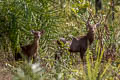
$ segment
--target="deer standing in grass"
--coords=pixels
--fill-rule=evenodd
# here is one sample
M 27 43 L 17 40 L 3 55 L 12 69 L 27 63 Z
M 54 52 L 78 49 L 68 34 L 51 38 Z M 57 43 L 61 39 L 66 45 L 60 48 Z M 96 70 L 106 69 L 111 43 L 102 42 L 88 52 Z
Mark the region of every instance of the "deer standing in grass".
M 21 58 L 23 57 L 21 56 L 25 57 L 24 56 L 28 58 L 29 59 L 33 58 L 34 60 L 36 58 L 38 50 L 39 44 L 39 40 L 41 36 L 42 34 L 43 36 L 44 31 L 43 30 L 41 31 L 35 31 L 33 30 L 31 31 L 34 36 L 34 39 L 32 43 L 25 46 L 21 46 L 21 51 L 23 54 L 18 53 L 16 54 L 15 55 L 15 60 L 17 60 Z
M 96 28 L 100 25 L 100 22 L 99 22 L 95 24 L 90 24 L 89 17 L 87 23 L 86 21 L 86 26 L 88 30 L 87 34 L 85 36 L 81 36 L 77 38 L 73 37 L 72 40 L 73 41 L 66 41 L 66 40 L 62 38 L 56 42 L 60 45 L 60 44 L 62 41 L 65 45 L 65 43 L 69 43 L 70 44 L 69 47 L 68 51 L 71 52 L 80 52 L 80 56 L 82 61 L 84 62 L 84 58 L 83 60 L 86 51 L 88 47 L 88 45 L 91 45 L 92 44 L 94 40 L 94 36 Z M 57 59 L 59 59 L 60 55 L 59 57 L 56 53 L 55 55 L 55 59 L 59 58 Z

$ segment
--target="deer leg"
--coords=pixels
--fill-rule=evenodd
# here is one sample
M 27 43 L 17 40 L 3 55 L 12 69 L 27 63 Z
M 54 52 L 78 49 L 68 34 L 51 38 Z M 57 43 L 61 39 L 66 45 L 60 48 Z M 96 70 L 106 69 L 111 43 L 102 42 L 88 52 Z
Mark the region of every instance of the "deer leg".
M 55 60 L 59 60 L 59 54 L 56 53 L 55 56 Z
M 85 50 L 81 50 L 80 55 L 82 62 L 85 62 L 84 56 L 85 52 Z
M 83 55 L 84 57 L 83 53 L 80 53 L 81 60 L 83 61 Z
M 58 52 L 60 53 L 56 53 L 55 56 L 55 60 L 60 60 L 60 59 L 62 56 L 62 52 Z
M 16 61 L 20 59 L 22 59 L 22 57 L 20 53 L 15 53 L 15 59 Z
M 33 58 L 33 62 L 36 62 L 38 59 L 37 53 L 35 53 L 32 58 Z

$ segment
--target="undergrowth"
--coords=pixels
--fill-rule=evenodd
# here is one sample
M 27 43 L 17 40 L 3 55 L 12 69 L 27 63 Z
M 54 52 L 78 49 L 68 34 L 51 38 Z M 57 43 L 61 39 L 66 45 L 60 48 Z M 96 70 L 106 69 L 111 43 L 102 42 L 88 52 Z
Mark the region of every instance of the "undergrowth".
M 111 4 L 112 0 L 103 0 L 103 8 L 96 15 L 94 8 L 95 2 L 93 1 L 89 2 L 88 0 L 74 0 L 76 1 L 68 0 L 35 0 L 37 1 L 29 0 L 1 0 L 0 3 L 0 59 L 0 66 L 3 65 L 7 68 L 9 69 L 13 76 L 13 80 L 119 80 L 120 78 L 120 26 L 119 28 L 120 22 L 120 11 L 119 0 L 115 1 L 115 9 L 116 10 L 112 11 Z M 67 39 L 65 40 L 71 40 L 71 36 L 77 37 L 83 35 L 87 34 L 85 22 L 91 14 L 92 16 L 91 23 L 93 23 L 98 22 L 101 16 L 103 20 L 102 21 L 99 28 L 96 33 L 94 42 L 88 49 L 85 56 L 86 56 L 86 62 L 84 63 L 81 62 L 80 55 L 79 53 L 72 53 L 72 57 L 71 54 L 67 49 L 68 49 L 67 45 L 62 44 L 62 47 L 59 47 L 56 42 L 60 37 L 63 37 Z M 45 34 L 40 38 L 40 42 L 39 55 L 38 54 L 39 59 L 38 61 L 34 63 L 25 61 L 18 61 L 18 62 L 14 60 L 14 53 L 20 51 L 20 46 L 30 44 L 33 38 L 33 37 L 30 32 L 31 29 L 38 30 L 45 30 Z M 55 60 L 55 55 L 56 53 L 63 54 L 60 58 L 60 60 Z M 112 15 L 114 11 L 114 20 L 113 21 Z

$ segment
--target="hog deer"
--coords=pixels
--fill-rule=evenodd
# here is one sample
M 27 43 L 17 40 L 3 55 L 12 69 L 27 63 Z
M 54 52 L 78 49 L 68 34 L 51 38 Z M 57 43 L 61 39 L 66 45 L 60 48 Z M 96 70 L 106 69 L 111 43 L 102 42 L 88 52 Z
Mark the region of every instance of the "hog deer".
M 43 36 L 44 30 L 39 31 L 35 31 L 33 30 L 31 31 L 34 36 L 34 39 L 32 43 L 24 46 L 21 46 L 21 53 L 24 53 L 22 54 L 19 53 L 15 54 L 15 60 L 18 60 L 25 56 L 26 57 L 29 59 L 33 58 L 34 60 L 36 58 L 38 50 L 39 44 L 39 40 L 41 36 L 42 34 Z
M 99 26 L 100 22 L 99 22 L 95 24 L 90 24 L 89 19 L 89 17 L 87 23 L 86 21 L 86 26 L 88 30 L 87 34 L 85 36 L 81 36 L 77 38 L 73 37 L 72 40 L 73 41 L 67 41 L 64 39 L 63 38 L 57 41 L 58 44 L 60 45 L 61 42 L 65 43 L 69 43 L 70 44 L 69 47 L 68 51 L 71 52 L 80 52 L 80 56 L 82 61 L 84 62 L 84 58 L 83 60 L 86 51 L 88 47 L 88 45 L 91 45 L 92 44 L 94 40 L 94 36 L 96 28 Z M 56 53 L 55 55 L 55 59 L 57 59 L 58 58 L 59 60 L 59 57 Z

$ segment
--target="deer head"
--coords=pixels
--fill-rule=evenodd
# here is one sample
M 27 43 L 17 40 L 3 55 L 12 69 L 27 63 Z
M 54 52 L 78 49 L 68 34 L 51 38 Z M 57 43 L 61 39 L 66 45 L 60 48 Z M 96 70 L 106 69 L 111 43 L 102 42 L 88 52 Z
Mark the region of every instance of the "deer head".
M 86 27 L 88 31 L 90 31 L 94 33 L 96 32 L 97 27 L 99 27 L 102 20 L 102 18 L 101 16 L 101 20 L 95 24 L 90 24 L 90 17 L 89 17 L 86 23 Z
M 44 30 L 38 31 L 31 30 L 31 31 L 34 36 L 35 39 L 36 37 L 38 40 L 41 36 L 41 34 L 42 36 L 45 31 Z

